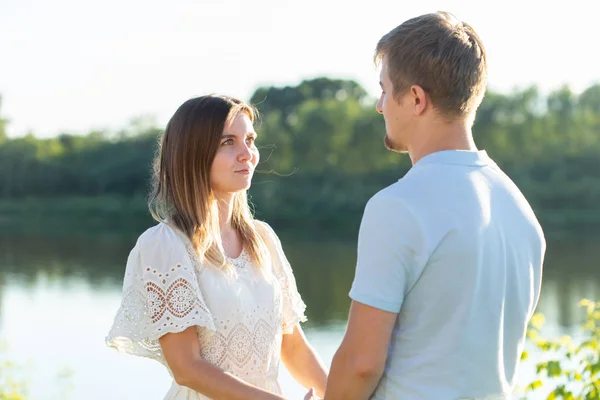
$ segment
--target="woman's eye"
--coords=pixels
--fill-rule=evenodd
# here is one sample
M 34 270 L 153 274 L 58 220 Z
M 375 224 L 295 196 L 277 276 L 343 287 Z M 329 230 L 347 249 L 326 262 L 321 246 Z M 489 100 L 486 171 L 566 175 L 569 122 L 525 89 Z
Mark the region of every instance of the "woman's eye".
M 252 143 L 254 143 L 256 139 L 255 137 L 248 137 L 247 140 L 247 142 Z
M 233 140 L 231 139 L 229 139 L 225 141 L 221 144 L 224 145 L 233 145 Z

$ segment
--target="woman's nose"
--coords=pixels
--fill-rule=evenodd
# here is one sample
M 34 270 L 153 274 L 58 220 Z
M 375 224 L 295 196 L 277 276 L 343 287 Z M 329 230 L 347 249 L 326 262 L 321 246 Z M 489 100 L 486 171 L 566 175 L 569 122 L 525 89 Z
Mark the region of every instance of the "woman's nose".
M 250 160 L 252 157 L 252 153 L 249 147 L 245 144 L 244 144 L 238 155 L 238 159 L 242 162 Z

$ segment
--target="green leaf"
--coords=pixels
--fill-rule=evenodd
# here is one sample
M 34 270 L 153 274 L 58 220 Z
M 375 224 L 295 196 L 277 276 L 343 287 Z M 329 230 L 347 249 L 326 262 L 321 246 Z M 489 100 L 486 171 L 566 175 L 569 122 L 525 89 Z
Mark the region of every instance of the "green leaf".
M 583 326 L 583 330 L 586 331 L 591 331 L 595 330 L 596 326 L 596 324 L 594 320 L 593 319 L 589 319 Z
M 542 381 L 538 379 L 538 380 L 535 381 L 531 383 L 527 386 L 525 390 L 528 391 L 533 391 L 539 388 L 543 385 Z
M 571 336 L 565 335 L 559 339 L 559 345 L 566 348 L 571 349 L 573 345 Z
M 536 365 L 536 374 L 540 374 L 542 371 L 546 371 L 548 366 L 548 362 L 541 362 Z
M 555 377 L 560 376 L 562 371 L 561 366 L 559 361 L 549 361 L 547 367 L 547 373 L 549 377 Z
M 540 330 L 544 324 L 545 322 L 545 318 L 543 314 L 537 313 L 532 316 L 532 317 L 530 321 L 530 325 L 536 329 Z
M 599 372 L 600 372 L 600 361 L 596 362 L 596 363 L 591 365 L 590 371 L 593 377 L 594 376 Z
M 538 340 L 539 336 L 539 332 L 533 329 L 528 329 L 526 335 L 527 339 L 532 341 L 535 342 Z
M 596 386 L 594 386 L 585 396 L 585 400 L 598 400 L 600 397 L 600 392 Z
M 590 300 L 588 299 L 583 299 L 579 301 L 579 306 L 582 307 L 586 307 L 590 304 Z
M 587 348 L 592 350 L 596 350 L 598 347 L 598 343 L 596 340 L 592 339 L 587 339 L 589 340 L 586 340 L 580 344 L 579 349 L 582 349 Z

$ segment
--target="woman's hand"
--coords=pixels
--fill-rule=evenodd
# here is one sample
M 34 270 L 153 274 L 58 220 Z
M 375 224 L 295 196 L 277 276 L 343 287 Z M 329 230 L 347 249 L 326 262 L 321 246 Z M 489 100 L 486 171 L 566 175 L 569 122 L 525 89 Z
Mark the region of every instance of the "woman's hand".
M 306 395 L 304 399 L 305 400 L 319 400 L 317 396 L 316 396 L 314 392 L 314 388 L 311 388 Z

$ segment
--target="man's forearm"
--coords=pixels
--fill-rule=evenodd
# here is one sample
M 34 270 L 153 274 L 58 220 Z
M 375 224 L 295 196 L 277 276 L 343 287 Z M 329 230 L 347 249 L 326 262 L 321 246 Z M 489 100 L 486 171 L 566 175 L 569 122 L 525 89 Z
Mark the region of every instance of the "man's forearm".
M 349 354 L 345 354 L 344 349 L 340 348 L 336 353 L 333 359 L 324 400 L 368 400 L 373 393 L 383 373 L 383 369 L 379 368 L 371 368 L 368 366 L 362 366 L 359 360 Z

